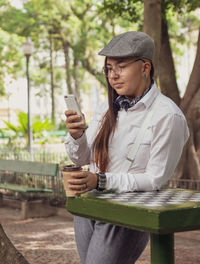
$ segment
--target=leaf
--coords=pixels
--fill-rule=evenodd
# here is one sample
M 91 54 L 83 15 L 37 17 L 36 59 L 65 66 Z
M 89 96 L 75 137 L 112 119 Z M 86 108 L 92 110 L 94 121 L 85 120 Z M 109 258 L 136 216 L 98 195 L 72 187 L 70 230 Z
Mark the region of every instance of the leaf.
M 13 132 L 18 133 L 19 132 L 19 128 L 18 127 L 11 124 L 11 123 L 4 120 L 2 121 L 6 124 L 6 128 L 13 131 Z

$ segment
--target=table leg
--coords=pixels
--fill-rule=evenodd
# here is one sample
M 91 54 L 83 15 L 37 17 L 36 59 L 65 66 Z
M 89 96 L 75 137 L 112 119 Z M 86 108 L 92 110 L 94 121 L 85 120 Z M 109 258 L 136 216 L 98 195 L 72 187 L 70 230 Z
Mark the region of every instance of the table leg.
M 168 234 L 151 234 L 151 264 L 174 264 L 174 234 L 172 233 Z

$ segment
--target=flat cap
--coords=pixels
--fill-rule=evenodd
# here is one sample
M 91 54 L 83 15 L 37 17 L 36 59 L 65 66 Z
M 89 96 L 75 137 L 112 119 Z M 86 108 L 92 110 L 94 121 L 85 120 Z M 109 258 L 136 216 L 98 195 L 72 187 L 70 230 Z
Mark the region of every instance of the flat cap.
M 154 49 L 154 42 L 152 38 L 148 35 L 142 32 L 134 31 L 130 31 L 116 36 L 97 54 L 109 57 L 134 57 L 136 56 L 148 59 L 152 61 L 153 57 Z

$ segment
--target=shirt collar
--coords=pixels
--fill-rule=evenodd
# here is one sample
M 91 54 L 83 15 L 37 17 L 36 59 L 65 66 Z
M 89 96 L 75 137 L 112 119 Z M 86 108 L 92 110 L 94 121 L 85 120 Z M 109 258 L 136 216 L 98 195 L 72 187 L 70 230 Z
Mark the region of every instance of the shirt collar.
M 123 95 L 118 96 L 115 101 L 114 106 L 116 109 L 117 112 L 120 109 L 125 109 L 126 111 L 131 108 L 135 105 L 149 92 L 152 87 L 154 83 L 154 81 L 152 81 L 148 89 L 147 89 L 142 93 L 143 94 L 137 97 L 132 100 L 131 100 L 127 98 Z
M 151 88 L 147 94 L 145 94 L 145 95 L 138 103 L 133 106 L 134 107 L 129 108 L 129 110 L 134 110 L 141 107 L 142 104 L 145 108 L 149 109 L 148 108 L 152 105 L 153 102 L 160 92 L 157 87 L 156 83 L 154 82 Z

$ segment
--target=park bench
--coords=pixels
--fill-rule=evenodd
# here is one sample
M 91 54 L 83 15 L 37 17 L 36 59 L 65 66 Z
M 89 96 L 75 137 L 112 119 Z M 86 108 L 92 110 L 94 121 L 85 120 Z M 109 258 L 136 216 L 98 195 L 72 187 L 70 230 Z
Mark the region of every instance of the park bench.
M 41 206 L 41 202 L 43 203 L 48 199 L 43 199 L 54 193 L 55 178 L 58 173 L 58 164 L 54 163 L 46 163 L 29 161 L 13 160 L 6 160 L 0 159 L 0 190 L 14 192 L 15 196 L 21 201 L 21 216 L 23 220 L 29 217 L 52 215 L 52 211 L 47 204 L 40 209 L 38 208 Z M 0 196 L 1 202 L 3 205 L 3 197 L 2 193 L 5 193 L 0 191 Z
M 174 264 L 174 233 L 179 232 L 200 229 L 200 192 L 177 189 L 164 189 L 159 191 L 145 192 L 136 192 L 119 194 L 106 192 L 89 192 L 80 196 L 74 197 L 68 197 L 66 207 L 68 211 L 75 215 L 86 217 L 91 219 L 126 227 L 137 230 L 150 232 L 151 254 L 151 264 Z

